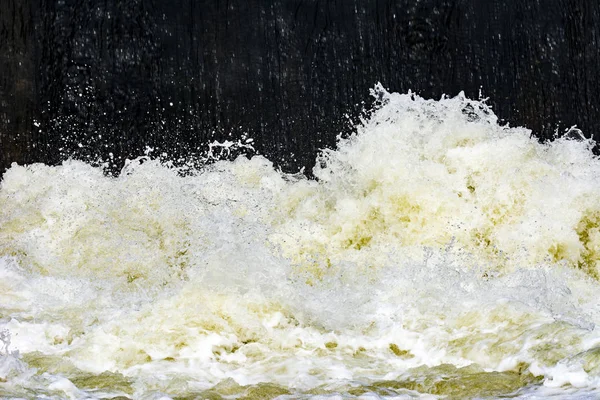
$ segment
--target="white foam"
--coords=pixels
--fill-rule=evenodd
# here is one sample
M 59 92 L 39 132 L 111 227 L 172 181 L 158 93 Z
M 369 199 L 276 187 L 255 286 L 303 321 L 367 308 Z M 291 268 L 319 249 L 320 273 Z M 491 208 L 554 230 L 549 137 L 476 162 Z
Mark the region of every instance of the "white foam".
M 11 331 L 11 345 L 21 355 L 2 355 L 0 390 L 80 397 L 98 395 L 90 387 L 78 387 L 78 378 L 110 372 L 118 387 L 125 380 L 137 398 L 186 395 L 230 382 L 245 386 L 268 382 L 300 395 L 309 389 L 333 387 L 330 399 L 343 386 L 369 385 L 388 380 L 412 382 L 451 364 L 460 373 L 520 371 L 541 378 L 537 384 L 518 393 L 525 399 L 548 393 L 570 395 L 597 391 L 600 374 L 595 349 L 599 345 L 598 264 L 600 257 L 600 162 L 591 154 L 589 141 L 563 140 L 543 145 L 531 138 L 528 129 L 501 126 L 487 105 L 460 97 L 431 102 L 414 95 L 390 94 L 377 87 L 383 104 L 352 134 L 319 158 L 314 180 L 281 174 L 262 156 L 218 162 L 183 177 L 171 166 L 145 157 L 128 163 L 119 177 L 106 177 L 101 169 L 72 160 L 58 166 L 13 166 L 2 178 L 0 198 L 0 328 Z M 419 394 L 403 389 L 383 395 L 367 390 L 361 398 L 403 398 Z M 59 370 L 38 363 L 40 356 L 62 360 Z

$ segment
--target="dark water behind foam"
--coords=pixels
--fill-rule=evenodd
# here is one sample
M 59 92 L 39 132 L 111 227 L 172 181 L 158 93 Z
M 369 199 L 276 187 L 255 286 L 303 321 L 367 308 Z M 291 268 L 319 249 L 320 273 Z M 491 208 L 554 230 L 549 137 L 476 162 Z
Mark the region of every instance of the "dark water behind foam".
M 194 0 L 127 0 L 89 1 L 5 0 L 0 6 L 0 170 L 14 161 L 55 163 L 72 156 L 89 161 L 112 158 L 118 172 L 126 159 L 141 156 L 148 145 L 172 160 L 198 152 L 209 142 L 245 132 L 255 138 L 258 151 L 286 170 L 295 172 L 304 165 L 309 172 L 319 148 L 334 146 L 336 136 L 349 130 L 348 114 L 354 122 L 370 100 L 367 90 L 378 81 L 395 92 L 416 91 L 426 97 L 439 98 L 443 93 L 454 95 L 463 90 L 473 99 L 482 91 L 499 117 L 515 126 L 525 126 L 544 139 L 575 124 L 590 136 L 600 133 L 600 103 L 594 98 L 600 91 L 597 67 L 600 63 L 600 5 L 594 1 L 577 0 L 487 1 L 383 1 L 305 2 L 292 0 L 199 2 Z

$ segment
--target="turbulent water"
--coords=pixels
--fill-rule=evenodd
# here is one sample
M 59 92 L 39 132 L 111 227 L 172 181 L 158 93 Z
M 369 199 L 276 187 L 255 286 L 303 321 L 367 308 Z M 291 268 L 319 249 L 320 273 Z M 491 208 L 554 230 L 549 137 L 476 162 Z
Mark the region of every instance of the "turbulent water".
M 102 168 L 71 160 L 53 168 L 45 165 L 13 166 L 2 176 L 0 198 L 0 396 L 8 398 L 125 398 L 148 399 L 185 398 L 211 399 L 382 398 L 595 398 L 600 396 L 600 188 L 600 160 L 589 150 L 593 144 L 576 133 L 548 144 L 538 144 L 527 129 L 502 126 L 486 104 L 459 96 L 432 101 L 410 94 L 390 94 L 377 87 L 380 103 L 350 136 L 319 156 L 313 179 L 281 173 L 263 156 L 216 162 L 185 175 L 170 165 L 146 157 L 129 163 L 117 178 L 105 175 Z

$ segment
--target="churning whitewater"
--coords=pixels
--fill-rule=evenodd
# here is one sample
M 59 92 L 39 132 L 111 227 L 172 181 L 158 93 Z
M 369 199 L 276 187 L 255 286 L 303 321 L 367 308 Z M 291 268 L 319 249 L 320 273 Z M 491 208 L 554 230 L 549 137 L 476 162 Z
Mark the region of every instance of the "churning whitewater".
M 433 101 L 410 94 L 389 94 L 378 85 L 374 91 L 379 103 L 348 137 L 339 139 L 337 149 L 321 152 L 312 179 L 281 173 L 263 156 L 218 161 L 184 174 L 169 164 L 146 157 L 128 162 L 118 177 L 107 176 L 102 168 L 71 160 L 59 166 L 13 165 L 2 177 L 0 197 L 0 396 L 7 398 L 133 398 L 137 399 L 204 398 L 365 398 L 588 398 L 600 395 L 600 205 L 600 161 L 591 151 L 593 143 L 572 130 L 570 137 L 541 145 L 527 129 L 501 126 L 487 104 L 460 96 Z

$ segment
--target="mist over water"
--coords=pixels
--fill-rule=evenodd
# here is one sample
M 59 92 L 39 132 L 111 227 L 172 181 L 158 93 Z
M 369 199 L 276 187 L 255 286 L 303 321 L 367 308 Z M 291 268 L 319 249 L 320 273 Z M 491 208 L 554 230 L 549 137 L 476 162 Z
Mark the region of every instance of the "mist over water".
M 460 96 L 433 101 L 410 94 L 390 94 L 378 85 L 373 91 L 379 105 L 334 149 L 321 152 L 312 179 L 281 173 L 263 156 L 218 161 L 184 174 L 170 164 L 146 157 L 129 162 L 118 177 L 107 176 L 102 169 L 73 159 L 55 167 L 43 165 L 13 166 L 2 177 L 0 202 L 0 396 L 58 398 L 306 398 L 588 398 L 600 395 L 600 304 L 600 160 L 590 151 L 593 143 L 576 133 L 542 145 L 526 129 L 503 126 L 485 103 Z

